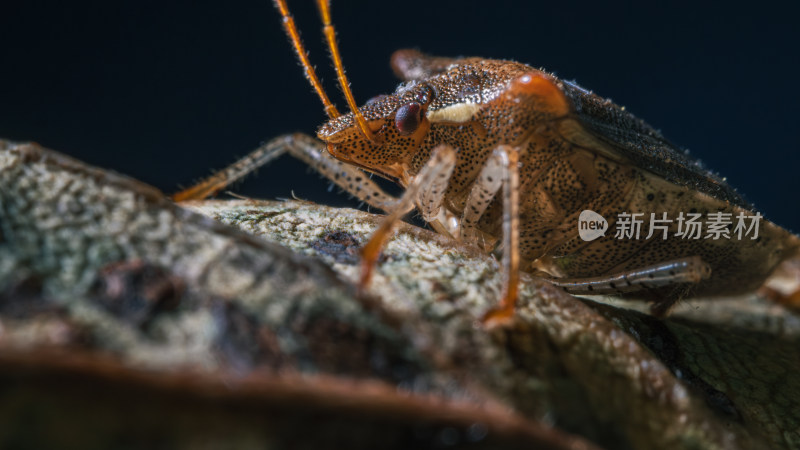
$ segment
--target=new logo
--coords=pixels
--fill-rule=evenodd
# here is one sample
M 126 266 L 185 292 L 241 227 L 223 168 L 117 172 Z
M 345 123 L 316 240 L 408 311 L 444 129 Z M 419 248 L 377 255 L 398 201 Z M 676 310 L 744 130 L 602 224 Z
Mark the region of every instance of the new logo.
M 580 238 L 585 241 L 592 241 L 602 236 L 605 236 L 605 233 L 608 229 L 608 223 L 604 217 L 597 213 L 591 210 L 585 210 L 581 212 L 578 220 L 579 234 Z

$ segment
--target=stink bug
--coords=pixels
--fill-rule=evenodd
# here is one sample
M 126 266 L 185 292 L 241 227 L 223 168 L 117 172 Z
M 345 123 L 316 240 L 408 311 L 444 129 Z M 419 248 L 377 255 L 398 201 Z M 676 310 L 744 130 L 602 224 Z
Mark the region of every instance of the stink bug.
M 301 134 L 274 139 L 225 170 L 174 196 L 177 201 L 205 198 L 284 152 L 303 160 L 351 194 L 389 214 L 362 251 L 361 287 L 365 287 L 395 223 L 415 207 L 433 229 L 454 239 L 490 250 L 502 249 L 506 288 L 499 307 L 488 314 L 486 320 L 500 320 L 510 317 L 517 297 L 520 269 L 537 274 L 575 294 L 621 294 L 653 299 L 652 313 L 663 316 L 680 297 L 734 295 L 756 289 L 782 260 L 799 252 L 800 239 L 765 219 L 720 177 L 707 170 L 640 119 L 610 101 L 554 75 L 518 62 L 477 58 L 430 57 L 414 50 L 400 50 L 391 57 L 392 68 L 404 82 L 391 94 L 378 96 L 359 108 L 350 92 L 331 22 L 328 0 L 317 0 L 326 38 L 351 113 L 340 114 L 326 95 L 312 67 L 284 0 L 275 2 L 307 76 L 322 101 L 330 120 L 317 131 L 318 140 Z M 399 199 L 388 195 L 367 177 L 369 172 L 396 181 L 407 190 Z M 588 238 L 580 232 L 582 215 L 596 215 L 600 233 Z M 699 219 L 710 221 L 707 229 L 688 228 Z

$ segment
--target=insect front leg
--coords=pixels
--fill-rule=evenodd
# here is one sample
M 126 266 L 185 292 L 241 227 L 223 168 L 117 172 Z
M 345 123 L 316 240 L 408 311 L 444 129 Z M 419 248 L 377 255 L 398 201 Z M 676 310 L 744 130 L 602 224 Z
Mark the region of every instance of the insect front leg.
M 452 162 L 450 162 L 449 156 L 446 157 L 447 165 L 443 166 L 429 184 L 421 186 L 416 198 L 415 203 L 423 218 L 427 222 L 439 233 L 453 237 L 457 236 L 458 230 L 458 224 L 450 222 L 453 215 L 443 208 L 443 204 L 445 196 L 451 176 L 455 167 L 455 150 L 443 143 L 440 147 L 440 151 L 453 154 Z
M 514 316 L 514 310 L 519 293 L 520 269 L 519 234 L 519 154 L 517 150 L 509 146 L 499 146 L 494 152 L 487 165 L 482 171 L 468 199 L 462 223 L 474 229 L 474 224 L 486 208 L 492 198 L 482 198 L 481 194 L 493 197 L 497 190 L 494 174 L 499 171 L 503 189 L 503 224 L 502 228 L 503 236 L 503 256 L 504 292 L 499 306 L 489 311 L 483 318 L 483 323 L 488 326 L 505 322 Z
M 304 162 L 321 174 L 352 195 L 371 206 L 389 212 L 397 202 L 396 198 L 386 193 L 363 172 L 357 168 L 340 162 L 328 154 L 323 143 L 310 136 L 298 133 L 274 138 L 234 163 L 193 186 L 171 196 L 177 202 L 191 200 L 201 200 L 217 193 L 229 185 L 255 171 L 259 168 L 286 153 Z
M 417 204 L 421 209 L 424 217 L 433 219 L 437 217 L 448 181 L 455 166 L 456 156 L 454 149 L 446 145 L 440 145 L 434 149 L 432 157 L 413 179 L 402 196 L 393 207 L 393 209 L 373 234 L 370 239 L 362 249 L 361 276 L 359 287 L 363 289 L 369 284 L 376 264 L 381 251 L 392 235 L 394 226 Z
M 490 250 L 486 244 L 481 242 L 477 228 L 478 222 L 502 186 L 505 175 L 504 166 L 507 160 L 502 151 L 494 151 L 486 162 L 477 179 L 474 183 L 466 202 L 460 225 L 460 237 L 462 241 L 473 243 L 486 249 Z

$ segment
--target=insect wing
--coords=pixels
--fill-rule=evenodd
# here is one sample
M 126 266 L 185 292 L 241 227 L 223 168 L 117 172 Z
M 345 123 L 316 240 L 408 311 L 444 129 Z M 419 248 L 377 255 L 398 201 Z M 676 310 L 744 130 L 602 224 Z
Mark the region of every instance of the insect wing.
M 574 108 L 574 120 L 567 119 L 563 123 L 562 135 L 574 144 L 597 151 L 614 160 L 630 164 L 647 170 L 675 184 L 705 193 L 717 199 L 726 201 L 749 210 L 754 209 L 746 200 L 716 174 L 705 169 L 699 161 L 693 158 L 670 142 L 648 124 L 609 100 L 600 97 L 570 82 L 562 81 L 562 89 Z

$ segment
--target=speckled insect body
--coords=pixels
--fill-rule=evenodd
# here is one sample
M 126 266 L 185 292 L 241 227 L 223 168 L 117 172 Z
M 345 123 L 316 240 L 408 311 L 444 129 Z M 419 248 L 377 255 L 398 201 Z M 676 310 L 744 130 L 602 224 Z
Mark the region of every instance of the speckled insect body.
M 510 317 L 517 294 L 518 269 L 536 273 L 576 294 L 615 293 L 642 296 L 656 301 L 653 312 L 663 315 L 678 298 L 737 294 L 756 289 L 781 261 L 799 250 L 798 237 L 763 219 L 756 238 L 691 238 L 679 235 L 679 223 L 672 221 L 658 234 L 623 240 L 611 232 L 588 242 L 579 237 L 578 216 L 588 209 L 607 219 L 611 231 L 624 214 L 641 213 L 646 231 L 651 213 L 668 218 L 722 213 L 726 217 L 755 216 L 754 208 L 722 179 L 707 170 L 641 120 L 610 101 L 548 73 L 517 62 L 484 59 L 431 57 L 410 49 L 394 53 L 391 66 L 404 81 L 393 94 L 377 96 L 361 107 L 340 116 L 323 96 L 331 120 L 317 131 L 328 153 L 314 139 L 302 136 L 278 138 L 180 199 L 204 196 L 285 151 L 306 161 L 343 188 L 371 205 L 392 213 L 363 250 L 363 286 L 368 282 L 379 252 L 391 233 L 392 225 L 414 206 L 434 229 L 456 240 L 481 246 L 488 251 L 499 246 L 503 252 L 507 286 L 500 308 L 489 315 L 489 319 Z M 402 198 L 393 199 L 363 175 L 366 171 L 394 180 L 407 189 Z M 292 18 L 281 1 L 284 23 Z M 340 69 L 341 61 L 335 48 L 334 61 Z M 329 16 L 322 12 L 328 34 Z M 320 8 L 326 12 L 327 2 L 319 0 Z

